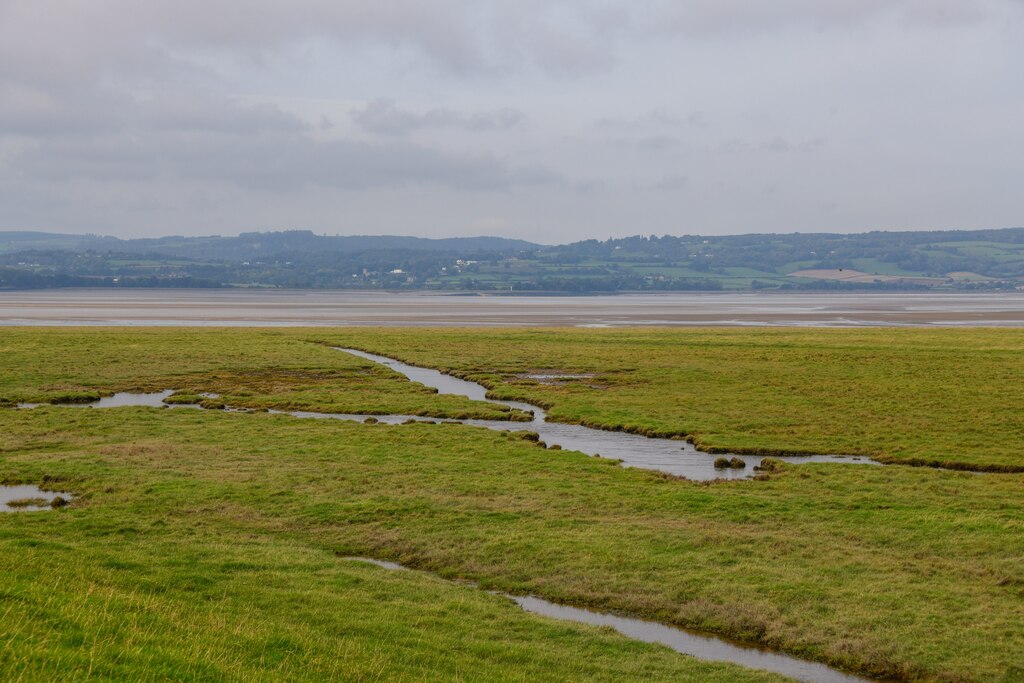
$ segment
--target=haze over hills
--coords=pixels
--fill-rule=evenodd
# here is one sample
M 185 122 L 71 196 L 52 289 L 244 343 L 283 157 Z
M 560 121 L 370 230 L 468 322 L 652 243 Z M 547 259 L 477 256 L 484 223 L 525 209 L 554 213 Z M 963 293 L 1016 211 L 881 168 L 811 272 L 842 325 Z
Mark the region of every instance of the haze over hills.
M 170 237 L 130 239 L 92 235 L 71 235 L 37 232 L 0 232 L 0 254 L 32 250 L 100 251 L 131 254 L 155 254 L 186 258 L 239 260 L 291 252 L 309 253 L 323 251 L 346 253 L 387 249 L 401 250 L 446 251 L 473 253 L 488 251 L 502 252 L 537 248 L 541 246 L 524 240 L 485 236 L 435 239 L 406 236 L 325 236 L 302 230 L 243 233 L 237 236 Z
M 400 236 L 324 236 L 300 230 L 222 236 L 131 239 L 38 232 L 0 232 L 0 289 L 21 289 L 57 287 L 269 287 L 371 289 L 412 289 L 587 293 L 591 292 L 774 289 L 1016 289 L 1024 286 L 1024 227 L 967 231 L 874 232 L 857 234 L 756 234 L 725 236 L 642 236 L 550 246 L 499 237 L 467 237 L 440 239 Z

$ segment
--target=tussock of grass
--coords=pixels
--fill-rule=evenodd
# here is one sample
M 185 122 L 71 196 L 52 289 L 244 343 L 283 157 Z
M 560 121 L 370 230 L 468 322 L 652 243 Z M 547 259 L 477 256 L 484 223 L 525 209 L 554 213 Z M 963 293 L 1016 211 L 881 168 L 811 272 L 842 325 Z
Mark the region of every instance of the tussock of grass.
M 10 500 L 6 504 L 8 507 L 17 509 L 31 507 L 41 507 L 45 506 L 49 503 L 46 499 L 38 497 L 34 497 L 30 498 L 26 498 Z
M 763 458 L 757 469 L 766 472 L 777 472 L 782 470 L 786 466 L 784 462 L 775 458 Z
M 176 392 L 171 395 L 163 399 L 163 403 L 170 405 L 197 405 L 204 399 L 201 395 L 194 393 L 180 392 Z
M 97 392 L 65 392 L 50 393 L 47 397 L 47 401 L 52 404 L 84 404 L 99 401 L 102 397 L 101 393 Z
M 199 406 L 204 409 L 209 410 L 223 410 L 228 406 L 225 402 L 218 399 L 203 398 L 203 399 L 199 401 Z

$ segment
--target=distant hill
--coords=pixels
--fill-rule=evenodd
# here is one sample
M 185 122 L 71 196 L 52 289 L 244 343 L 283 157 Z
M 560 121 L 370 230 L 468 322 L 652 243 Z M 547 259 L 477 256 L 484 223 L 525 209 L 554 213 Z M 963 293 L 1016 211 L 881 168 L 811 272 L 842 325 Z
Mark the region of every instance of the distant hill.
M 198 287 L 262 287 L 584 293 L 630 291 L 739 290 L 781 289 L 794 290 L 989 290 L 1024 289 L 1024 227 L 993 230 L 788 234 L 641 236 L 549 246 L 498 237 L 432 239 L 403 236 L 321 236 L 308 231 L 255 232 L 232 236 L 133 239 L 40 232 L 0 232 L 0 289 L 91 286 Z
M 107 248 L 100 245 L 107 244 L 113 245 L 119 242 L 116 238 L 100 237 L 93 235 L 71 235 L 55 233 L 23 231 L 13 231 L 9 232 L 0 232 L 0 254 L 33 249 L 58 249 L 75 250 L 91 248 Z
M 715 281 L 725 289 L 770 288 L 891 288 L 933 287 L 968 288 L 1016 288 L 1024 277 L 1024 228 L 1013 228 L 967 231 L 939 231 L 873 232 L 854 234 L 810 233 L 715 236 L 637 236 L 603 241 L 589 240 L 540 250 L 537 256 L 547 263 L 567 266 L 585 264 L 595 275 L 629 271 L 643 273 L 654 280 L 654 289 L 667 281 Z
M 397 249 L 429 251 L 455 251 L 468 254 L 486 252 L 505 253 L 539 248 L 539 245 L 522 240 L 497 237 L 477 237 L 434 239 L 403 236 L 321 236 L 309 231 L 289 231 L 258 233 L 244 233 L 236 237 L 177 237 L 122 239 L 89 235 L 84 236 L 37 232 L 0 232 L 0 253 L 29 250 L 111 251 L 128 254 L 156 254 L 197 259 L 246 260 L 289 252 L 320 252 L 345 253 Z

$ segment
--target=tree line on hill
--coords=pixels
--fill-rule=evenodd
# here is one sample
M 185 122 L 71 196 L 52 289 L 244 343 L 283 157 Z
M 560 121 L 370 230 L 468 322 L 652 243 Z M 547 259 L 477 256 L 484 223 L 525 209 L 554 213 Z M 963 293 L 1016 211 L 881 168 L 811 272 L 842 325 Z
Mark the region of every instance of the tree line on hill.
M 926 287 L 1009 289 L 1024 285 L 1024 228 L 971 231 L 876 232 L 857 234 L 758 234 L 727 236 L 637 236 L 550 246 L 496 237 L 436 239 L 386 236 L 328 237 L 304 231 L 245 233 L 236 237 L 171 237 L 138 240 L 31 232 L 0 233 L 0 289 L 23 289 L 62 287 L 259 287 L 404 290 L 423 289 L 522 292 L 712 291 L 724 289 L 902 289 Z M 793 276 L 789 273 L 831 269 L 876 272 L 879 279 L 855 282 Z

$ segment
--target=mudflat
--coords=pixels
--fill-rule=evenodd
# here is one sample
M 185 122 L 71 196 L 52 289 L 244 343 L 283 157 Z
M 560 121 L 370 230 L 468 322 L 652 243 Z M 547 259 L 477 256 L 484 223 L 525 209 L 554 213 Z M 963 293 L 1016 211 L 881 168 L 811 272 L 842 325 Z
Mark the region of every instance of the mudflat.
M 293 290 L 210 290 L 88 289 L 0 292 L 0 325 L 186 325 L 249 326 L 438 326 L 461 325 L 486 326 L 576 326 L 587 327 L 721 325 L 754 326 L 765 325 L 843 327 L 878 326 L 1024 326 L 1024 292 L 988 293 L 663 293 L 586 296 L 543 296 L 467 295 L 436 292 L 403 293 Z

